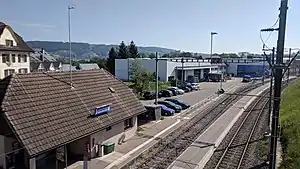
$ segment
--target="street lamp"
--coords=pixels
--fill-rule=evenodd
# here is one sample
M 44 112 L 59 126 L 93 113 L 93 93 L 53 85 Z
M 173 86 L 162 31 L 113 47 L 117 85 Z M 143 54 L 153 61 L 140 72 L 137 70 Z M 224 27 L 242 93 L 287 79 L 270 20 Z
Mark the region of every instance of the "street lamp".
M 71 10 L 75 8 L 74 7 L 69 5 L 68 8 L 68 23 L 69 39 L 69 54 L 70 70 L 70 82 L 71 88 L 73 87 L 72 80 L 72 64 L 71 49 Z
M 211 63 L 212 62 L 213 48 L 213 35 L 217 35 L 219 33 L 215 32 L 211 32 L 211 45 L 210 58 Z

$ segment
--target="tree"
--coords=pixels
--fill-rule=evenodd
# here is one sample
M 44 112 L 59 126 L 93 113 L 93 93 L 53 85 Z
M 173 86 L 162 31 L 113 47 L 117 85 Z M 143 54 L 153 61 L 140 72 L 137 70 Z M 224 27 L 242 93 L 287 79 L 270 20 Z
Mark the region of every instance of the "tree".
M 115 75 L 115 60 L 118 56 L 118 55 L 114 48 L 112 47 L 109 52 L 108 55 L 109 55 L 106 62 L 106 66 L 108 69 L 108 71 L 114 75 Z
M 129 57 L 132 58 L 138 58 L 139 56 L 138 49 L 133 41 L 132 40 L 129 46 Z
M 129 53 L 127 47 L 124 42 L 125 41 L 122 41 L 119 46 L 118 57 L 122 59 L 126 59 L 129 58 Z
M 156 58 L 156 55 L 153 53 L 151 53 L 149 56 L 149 58 L 153 58 L 151 59 Z
M 148 90 L 150 83 L 151 79 L 152 81 L 151 77 L 153 77 L 151 73 L 147 72 L 147 70 L 142 67 L 140 63 L 136 60 L 132 62 L 131 66 L 130 71 L 132 78 L 133 86 L 132 86 L 135 91 L 139 94 L 141 95 L 143 91 Z

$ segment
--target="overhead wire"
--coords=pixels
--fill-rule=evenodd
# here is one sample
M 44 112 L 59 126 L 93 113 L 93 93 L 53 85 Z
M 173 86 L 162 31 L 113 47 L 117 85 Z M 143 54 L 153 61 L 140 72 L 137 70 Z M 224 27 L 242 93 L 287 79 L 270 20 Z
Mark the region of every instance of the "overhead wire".
M 270 31 L 270 32 L 267 38 L 265 39 L 267 40 L 263 40 L 262 33 L 262 31 L 260 31 L 260 37 L 262 44 L 263 42 L 263 47 L 267 47 L 265 48 L 270 49 L 266 44 L 269 39 L 271 36 L 273 32 L 274 31 Z M 277 25 L 277 24 L 279 21 L 279 17 L 278 17 L 274 24 L 270 27 L 273 28 Z

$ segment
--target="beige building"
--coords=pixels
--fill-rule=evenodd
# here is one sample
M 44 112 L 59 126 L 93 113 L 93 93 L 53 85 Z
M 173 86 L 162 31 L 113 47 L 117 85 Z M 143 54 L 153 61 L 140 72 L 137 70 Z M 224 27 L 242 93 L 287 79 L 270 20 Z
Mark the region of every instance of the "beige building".
M 30 59 L 29 57 L 31 52 L 33 52 L 31 48 L 25 43 L 21 36 L 20 36 L 15 32 L 13 30 L 10 26 L 0 22 L 0 57 L 1 55 L 0 64 L 0 79 L 2 79 L 14 73 L 26 73 L 30 72 Z

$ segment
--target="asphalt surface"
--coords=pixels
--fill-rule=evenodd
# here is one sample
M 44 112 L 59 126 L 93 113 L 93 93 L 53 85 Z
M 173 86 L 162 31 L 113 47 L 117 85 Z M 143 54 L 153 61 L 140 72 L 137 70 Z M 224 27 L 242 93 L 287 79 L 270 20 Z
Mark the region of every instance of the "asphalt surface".
M 178 98 L 191 105 L 193 105 L 203 100 L 212 95 L 216 95 L 216 91 L 220 88 L 220 82 L 202 82 L 204 83 L 200 83 L 200 90 L 196 91 L 189 92 L 182 95 L 174 96 L 169 98 Z M 231 80 L 229 80 L 227 81 L 222 84 L 224 90 L 225 90 L 238 84 L 241 83 L 241 78 L 235 78 Z M 156 100 L 141 100 L 141 102 L 145 105 L 149 105 L 154 104 L 154 101 Z M 167 98 L 160 98 L 159 101 L 162 101 Z

